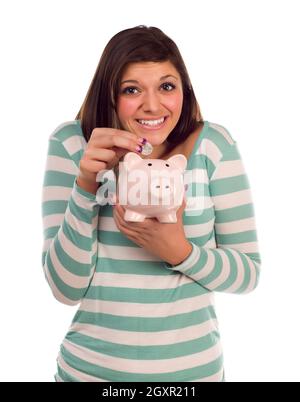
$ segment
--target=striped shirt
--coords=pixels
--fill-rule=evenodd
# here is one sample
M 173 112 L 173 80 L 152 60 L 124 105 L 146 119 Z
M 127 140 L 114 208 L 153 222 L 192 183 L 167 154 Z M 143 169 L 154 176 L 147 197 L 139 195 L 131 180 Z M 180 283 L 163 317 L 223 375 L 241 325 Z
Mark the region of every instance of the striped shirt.
M 205 121 L 189 158 L 185 173 L 193 178 L 186 193 L 187 204 L 183 217 L 185 235 L 193 248 L 187 259 L 178 265 L 172 266 L 128 239 L 116 226 L 111 205 L 100 205 L 95 195 L 84 190 L 77 185 L 76 177 L 79 172 L 79 163 L 86 146 L 79 119 L 61 125 L 50 135 L 42 195 L 42 207 L 44 240 L 42 262 L 45 277 L 54 296 L 59 302 L 69 305 L 80 305 L 61 344 L 57 359 L 56 381 L 77 382 L 107 381 L 128 382 L 182 382 L 223 382 L 223 356 L 214 304 L 214 291 L 242 294 L 252 291 L 257 286 L 260 269 L 260 256 L 258 248 L 254 210 L 248 179 L 236 142 L 223 126 Z M 189 200 L 197 200 L 189 207 Z

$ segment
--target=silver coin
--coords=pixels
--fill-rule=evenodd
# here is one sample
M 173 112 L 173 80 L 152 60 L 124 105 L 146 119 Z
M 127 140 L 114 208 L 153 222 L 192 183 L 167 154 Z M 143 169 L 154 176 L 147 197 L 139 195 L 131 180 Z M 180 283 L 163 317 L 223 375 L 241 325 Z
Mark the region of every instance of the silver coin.
M 151 154 L 153 150 L 153 146 L 148 142 L 145 142 L 147 143 L 142 146 L 142 150 L 141 154 L 146 155 L 147 155 Z

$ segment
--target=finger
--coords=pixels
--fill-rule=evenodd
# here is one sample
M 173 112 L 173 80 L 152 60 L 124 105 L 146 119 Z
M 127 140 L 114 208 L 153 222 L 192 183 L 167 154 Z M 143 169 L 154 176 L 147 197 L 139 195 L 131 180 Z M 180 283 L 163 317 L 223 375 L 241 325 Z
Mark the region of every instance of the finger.
M 125 234 L 132 237 L 132 239 L 136 238 L 137 236 L 137 232 L 129 225 L 128 225 L 127 221 L 123 220 L 118 211 L 115 208 L 114 212 L 114 216 L 118 229 Z M 131 222 L 130 223 L 131 225 Z
M 120 210 L 120 207 L 117 203 L 114 207 L 114 213 L 118 220 L 122 226 L 126 226 L 126 221 L 124 220 L 124 216 Z
M 112 208 L 114 209 L 113 212 L 113 217 L 119 229 L 120 229 L 121 223 L 121 219 L 119 214 L 116 208 L 117 207 Z
M 140 137 L 139 136 L 139 135 L 126 130 L 122 130 L 114 128 L 105 128 L 101 127 L 103 128 L 95 128 L 92 133 L 90 140 L 91 141 L 96 140 L 103 137 L 104 136 L 121 136 L 130 139 L 134 140 Z
M 137 222 L 129 221 L 125 220 L 125 213 L 126 211 L 124 207 L 119 204 L 116 204 L 115 208 L 117 215 L 118 213 L 118 218 L 122 226 L 125 227 L 130 230 L 131 229 L 133 230 L 135 234 L 140 233 L 142 233 L 143 229 L 149 228 L 149 226 L 155 224 L 156 220 L 155 218 L 151 219 L 152 218 L 147 218 L 142 222 Z
M 112 131 L 112 135 L 119 136 L 127 137 L 128 138 L 134 140 L 139 140 L 141 143 L 143 139 L 144 138 L 139 135 L 135 133 L 129 131 L 117 129 L 115 129 Z
M 115 205 L 115 209 L 121 218 L 124 219 L 125 211 L 125 210 L 118 202 L 118 200 Z
M 177 211 L 177 214 L 182 215 L 184 211 L 186 206 L 186 201 L 184 197 L 182 203 L 180 206 Z
M 90 158 L 88 159 L 93 160 L 99 160 L 107 162 L 111 161 L 116 155 L 116 153 L 114 150 L 102 148 L 103 149 L 91 148 L 87 148 L 85 152 L 84 159 Z
M 135 152 L 141 143 L 138 136 L 134 135 L 133 136 L 107 135 L 102 135 L 102 136 L 95 139 L 91 142 L 90 146 L 97 148 L 114 148 Z
M 182 202 L 179 208 L 179 210 L 183 210 L 184 209 L 186 205 L 186 201 L 184 197 L 182 201 Z

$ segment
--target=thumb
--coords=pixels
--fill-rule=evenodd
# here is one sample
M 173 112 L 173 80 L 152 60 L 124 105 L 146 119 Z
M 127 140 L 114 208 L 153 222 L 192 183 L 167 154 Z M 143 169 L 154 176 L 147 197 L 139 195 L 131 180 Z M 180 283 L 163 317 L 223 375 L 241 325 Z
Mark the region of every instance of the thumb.
M 186 200 L 184 196 L 183 199 L 182 203 L 177 211 L 180 215 L 182 215 L 186 206 Z

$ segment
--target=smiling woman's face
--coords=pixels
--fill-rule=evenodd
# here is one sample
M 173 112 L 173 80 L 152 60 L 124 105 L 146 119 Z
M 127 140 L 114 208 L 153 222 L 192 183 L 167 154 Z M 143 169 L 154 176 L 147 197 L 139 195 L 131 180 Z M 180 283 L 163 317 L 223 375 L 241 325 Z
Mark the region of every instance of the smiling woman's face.
M 141 137 L 144 137 L 155 147 L 162 145 L 176 125 L 180 117 L 183 103 L 183 92 L 181 79 L 178 72 L 171 62 L 167 61 L 165 62 L 142 62 L 129 64 L 123 74 L 117 102 L 117 113 L 123 129 L 134 133 Z

